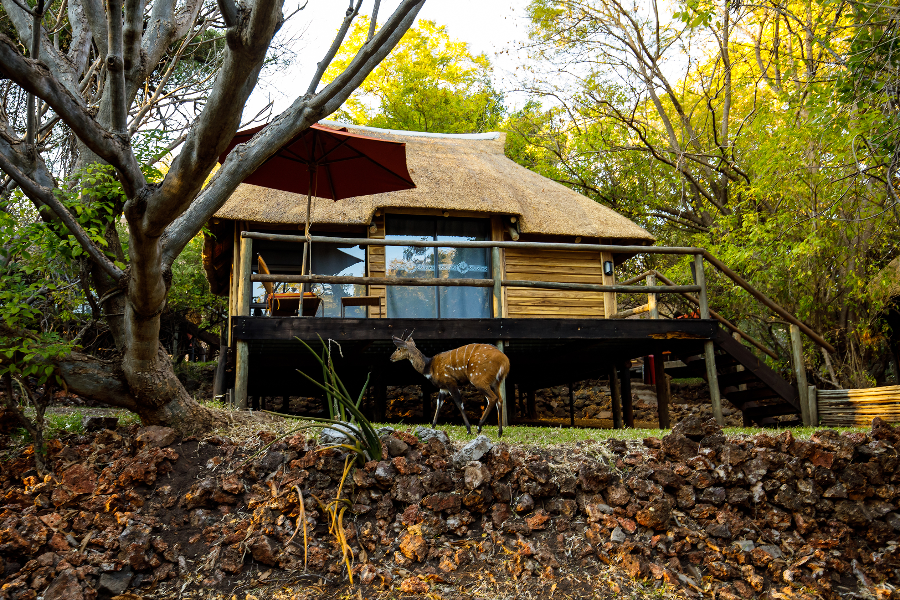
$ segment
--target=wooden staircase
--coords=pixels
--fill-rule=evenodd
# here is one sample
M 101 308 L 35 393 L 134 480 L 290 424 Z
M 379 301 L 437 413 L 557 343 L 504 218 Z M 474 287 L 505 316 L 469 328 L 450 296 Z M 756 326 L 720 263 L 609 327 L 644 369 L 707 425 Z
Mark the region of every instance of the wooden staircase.
M 777 425 L 783 426 L 799 424 L 801 411 L 796 387 L 790 383 L 769 367 L 746 347 L 720 327 L 712 337 L 716 349 L 715 364 L 721 396 L 742 412 L 744 425 L 772 426 Z M 682 365 L 667 367 L 665 372 L 674 378 L 691 378 L 700 377 L 707 379 L 706 359 L 703 354 L 694 356 L 678 356 Z M 794 414 L 796 421 L 776 421 L 774 417 Z

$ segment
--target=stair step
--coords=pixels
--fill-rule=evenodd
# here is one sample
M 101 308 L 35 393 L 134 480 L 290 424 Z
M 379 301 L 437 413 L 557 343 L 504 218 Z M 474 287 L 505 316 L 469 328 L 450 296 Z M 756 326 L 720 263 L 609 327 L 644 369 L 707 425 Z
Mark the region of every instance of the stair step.
M 705 377 L 705 369 L 689 366 L 685 366 L 683 367 L 676 367 L 671 369 L 667 369 L 666 373 L 674 379 L 681 379 L 701 377 Z
M 743 413 L 753 420 L 759 422 L 765 418 L 770 417 L 788 415 L 793 415 L 797 414 L 797 410 L 791 405 L 782 402 L 782 403 L 767 405 L 746 408 Z
M 718 375 L 719 384 L 721 388 L 725 388 L 746 383 L 760 382 L 758 378 L 752 371 L 745 370 L 731 373 L 723 373 Z
M 736 406 L 741 407 L 751 401 L 779 398 L 778 394 L 767 387 L 762 387 L 739 391 L 735 391 L 725 394 L 728 400 Z

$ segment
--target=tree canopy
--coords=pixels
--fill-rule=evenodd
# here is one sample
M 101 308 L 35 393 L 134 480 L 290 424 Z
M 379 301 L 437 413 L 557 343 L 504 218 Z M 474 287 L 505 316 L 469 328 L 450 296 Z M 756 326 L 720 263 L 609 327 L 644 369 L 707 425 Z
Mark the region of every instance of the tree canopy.
M 900 214 L 895 188 L 900 181 L 900 123 L 893 85 L 899 78 L 896 52 L 898 10 L 893 6 L 816 0 L 776 4 L 750 5 L 688 1 L 676 4 L 672 15 L 660 14 L 655 3 L 643 9 L 624 6 L 614 0 L 535 0 L 529 5 L 531 69 L 522 85 L 531 91 L 532 101 L 509 118 L 508 153 L 517 161 L 620 211 L 644 225 L 665 244 L 705 246 L 773 298 L 827 336 L 839 350 L 835 374 L 829 372 L 828 358 L 808 347 L 808 359 L 823 382 L 862 388 L 883 380 L 887 353 L 878 318 L 883 299 L 873 278 L 897 252 Z M 716 309 L 741 321 L 742 325 L 788 356 L 785 326 L 726 283 L 714 281 Z M 687 269 L 657 264 L 683 279 Z
M 404 35 L 393 52 L 372 72 L 335 115 L 354 124 L 393 129 L 445 133 L 472 133 L 496 130 L 504 117 L 503 95 L 493 86 L 491 62 L 485 54 L 473 55 L 465 42 L 452 39 L 444 27 L 423 18 Z M 338 54 L 322 80 L 329 81 L 344 69 L 367 38 L 369 27 L 368 18 L 360 18 L 348 37 L 348 41 Z

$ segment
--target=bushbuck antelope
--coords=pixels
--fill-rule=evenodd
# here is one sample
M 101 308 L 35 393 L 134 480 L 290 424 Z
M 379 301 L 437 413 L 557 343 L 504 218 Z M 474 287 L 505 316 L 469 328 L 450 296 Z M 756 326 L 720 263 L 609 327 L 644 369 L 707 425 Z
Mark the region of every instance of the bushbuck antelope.
M 440 391 L 436 404 L 437 405 L 432 426 L 436 425 L 442 404 L 447 395 L 451 396 L 460 411 L 468 433 L 471 434 L 471 428 L 465 412 L 459 391 L 459 386 L 470 383 L 485 396 L 488 403 L 478 425 L 478 432 L 480 432 L 492 408 L 497 407 L 498 421 L 498 435 L 502 437 L 501 399 L 499 393 L 499 387 L 510 372 L 510 364 L 508 358 L 495 346 L 487 344 L 471 344 L 427 358 L 416 346 L 411 336 L 405 339 L 393 337 L 393 341 L 397 348 L 390 358 L 393 362 L 408 359 L 416 370 L 421 373 L 437 387 Z

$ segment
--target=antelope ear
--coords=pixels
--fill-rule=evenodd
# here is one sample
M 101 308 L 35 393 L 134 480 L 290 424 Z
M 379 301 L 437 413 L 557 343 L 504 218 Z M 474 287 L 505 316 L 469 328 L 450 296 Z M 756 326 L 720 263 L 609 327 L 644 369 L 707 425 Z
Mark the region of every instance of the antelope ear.
M 406 347 L 407 343 L 405 340 L 395 337 L 393 337 L 392 340 L 394 344 L 398 347 Z

